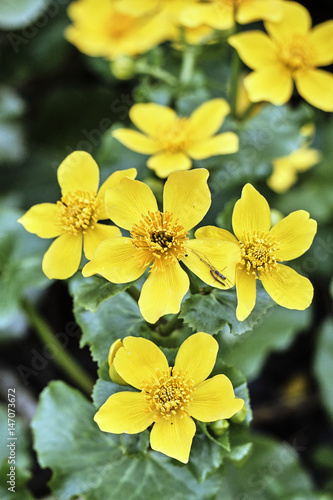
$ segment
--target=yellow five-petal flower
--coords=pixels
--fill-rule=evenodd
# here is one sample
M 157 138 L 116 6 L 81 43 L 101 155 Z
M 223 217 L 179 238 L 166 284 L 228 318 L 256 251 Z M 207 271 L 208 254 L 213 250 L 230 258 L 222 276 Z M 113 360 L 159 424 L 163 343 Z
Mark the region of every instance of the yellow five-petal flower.
M 143 133 L 129 129 L 118 129 L 113 132 L 113 136 L 130 149 L 143 154 L 152 155 L 147 162 L 147 166 L 156 172 L 159 177 L 164 178 L 174 171 L 183 171 L 191 168 L 191 158 L 199 160 L 217 155 L 235 153 L 238 149 L 238 137 L 232 132 L 227 132 L 215 135 L 221 127 L 225 117 L 231 111 L 225 99 L 217 98 L 206 102 L 197 108 L 190 117 L 179 117 L 173 109 L 153 103 L 135 104 L 130 110 L 130 117 L 132 121 Z
M 333 75 L 318 68 L 333 63 L 333 20 L 325 22 L 311 29 L 311 18 L 309 12 L 301 5 L 295 2 L 289 1 L 283 3 L 283 18 L 278 22 L 265 22 L 265 27 L 269 36 L 260 31 L 249 31 L 237 34 L 229 38 L 229 42 L 238 52 L 242 60 L 254 71 L 244 79 L 244 84 L 252 102 L 267 101 L 277 105 L 281 105 L 289 101 L 292 95 L 294 81 L 299 94 L 312 105 L 326 111 L 333 111 Z
M 90 276 L 97 273 L 114 283 L 123 283 L 136 280 L 152 265 L 149 276 L 142 288 L 139 305 L 143 317 L 150 323 L 155 323 L 162 315 L 179 311 L 181 301 L 189 287 L 189 279 L 187 274 L 182 268 L 179 261 L 183 262 L 207 284 L 221 288 L 230 288 L 235 282 L 235 264 L 241 259 L 239 246 L 231 242 L 191 240 L 186 233 L 199 223 L 209 209 L 211 202 L 210 192 L 207 183 L 208 173 L 207 169 L 196 169 L 189 172 L 176 172 L 170 175 L 165 184 L 163 213 L 159 211 L 156 200 L 150 188 L 142 182 L 126 178 L 121 181 L 118 188 L 108 190 L 105 197 L 106 209 L 111 220 L 124 229 L 130 231 L 131 237 L 112 238 L 101 243 L 97 249 L 93 258 L 83 269 L 83 276 Z
M 119 434 L 124 433 L 135 434 L 143 431 L 153 424 L 150 439 L 151 448 L 184 463 L 188 462 L 192 442 L 196 429 L 193 417 L 203 422 L 210 422 L 231 417 L 243 408 L 244 401 L 235 397 L 231 382 L 225 375 L 220 374 L 206 380 L 214 367 L 218 350 L 218 344 L 214 338 L 206 333 L 201 332 L 193 335 L 183 342 L 177 354 L 174 367 L 170 369 L 164 353 L 152 342 L 142 338 L 126 337 L 123 341 L 123 346 L 116 352 L 114 363 L 116 370 L 125 381 L 142 392 L 120 392 L 112 395 L 97 412 L 94 418 L 102 431 Z
M 83 151 L 74 151 L 59 166 L 57 174 L 62 196 L 61 200 L 56 203 L 44 203 L 32 206 L 18 221 L 24 226 L 26 230 L 37 235 L 42 238 L 56 238 L 44 256 L 42 265 L 43 271 L 48 278 L 65 279 L 73 275 L 80 265 L 82 253 L 82 242 L 85 256 L 91 259 L 99 243 L 105 239 L 122 235 L 117 227 L 98 223 L 98 220 L 107 219 L 104 202 L 105 191 L 109 188 L 116 187 L 121 179 L 126 176 L 134 179 L 137 171 L 133 168 L 115 172 L 107 179 L 98 191 L 99 179 L 99 170 L 98 166 L 90 154 Z
M 317 222 L 309 218 L 309 213 L 302 210 L 293 212 L 271 228 L 271 217 L 269 205 L 264 197 L 250 184 L 246 184 L 243 189 L 241 198 L 235 204 L 232 220 L 233 229 L 236 237 L 226 230 L 211 226 L 204 227 L 197 230 L 195 236 L 199 238 L 211 238 L 237 242 L 241 249 L 241 260 L 236 269 L 236 284 L 238 303 L 236 313 L 237 319 L 243 321 L 251 313 L 256 301 L 256 277 L 260 279 L 265 289 L 275 302 L 284 307 L 291 309 L 304 310 L 310 305 L 313 297 L 313 287 L 308 279 L 300 275 L 290 267 L 281 264 L 281 262 L 291 260 L 302 255 L 311 245 L 317 229 Z

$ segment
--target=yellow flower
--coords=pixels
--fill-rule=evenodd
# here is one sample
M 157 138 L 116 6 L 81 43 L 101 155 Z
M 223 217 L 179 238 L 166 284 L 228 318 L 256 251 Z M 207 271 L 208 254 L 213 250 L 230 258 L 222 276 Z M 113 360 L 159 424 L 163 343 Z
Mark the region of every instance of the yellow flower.
M 311 17 L 307 10 L 301 5 L 295 2 L 289 1 L 283 3 L 284 15 L 280 22 L 265 22 L 265 27 L 269 36 L 260 31 L 250 31 L 238 34 L 229 38 L 229 42 L 238 52 L 242 60 L 254 71 L 245 78 L 245 85 L 252 102 L 268 101 L 276 105 L 281 105 L 289 101 L 292 95 L 294 81 L 299 94 L 311 104 L 325 111 L 333 111 L 333 75 L 318 68 L 333 63 L 333 20 L 325 22 L 311 29 Z
M 263 20 L 267 20 L 276 21 L 280 19 L 282 15 L 282 0 L 209 0 L 205 2 L 199 2 L 182 11 L 180 16 L 180 20 L 185 26 L 194 27 L 205 24 L 213 28 L 221 30 L 228 29 L 234 26 L 236 22 L 242 24 L 246 24 L 254 21 Z
M 65 30 L 65 37 L 82 52 L 91 56 L 100 56 L 112 60 L 125 55 L 137 55 L 147 51 L 174 35 L 174 28 L 167 18 L 157 15 L 153 16 L 149 15 L 138 17 L 118 11 L 116 7 L 117 2 L 113 0 L 77 0 L 68 6 L 68 15 L 73 23 Z
M 124 433 L 135 434 L 143 431 L 153 424 L 150 437 L 150 443 L 153 450 L 163 453 L 184 463 L 188 462 L 192 441 L 196 431 L 196 426 L 192 417 L 203 422 L 210 422 L 231 417 L 243 408 L 244 400 L 235 398 L 231 382 L 225 375 L 220 374 L 206 380 L 214 367 L 218 350 L 218 344 L 214 338 L 206 333 L 200 332 L 189 337 L 180 347 L 173 368 L 169 367 L 167 359 L 161 350 L 152 342 L 143 338 L 127 337 L 123 340 L 123 347 L 117 351 L 114 361 L 116 368 L 126 382 L 142 392 L 121 392 L 112 394 L 96 414 L 94 418 L 102 431 L 118 434 Z
M 191 158 L 199 160 L 217 155 L 238 152 L 238 137 L 232 132 L 226 132 L 213 136 L 221 127 L 225 117 L 230 111 L 229 106 L 225 100 L 218 98 L 206 102 L 200 106 L 187 118 L 177 116 L 176 112 L 171 108 L 153 103 L 141 104 L 135 104 L 130 110 L 130 117 L 132 121 L 145 134 L 129 129 L 118 129 L 113 132 L 113 136 L 130 149 L 143 154 L 152 155 L 147 162 L 147 166 L 155 171 L 158 176 L 164 178 L 174 171 L 181 171 L 191 169 Z
M 315 149 L 309 148 L 307 144 L 305 144 L 287 156 L 275 159 L 273 162 L 273 174 L 267 179 L 267 183 L 270 188 L 276 192 L 282 193 L 288 190 L 297 180 L 297 175 L 299 172 L 303 172 L 309 169 L 321 161 L 321 155 L 319 151 Z
M 135 168 L 115 172 L 106 180 L 97 193 L 99 182 L 99 168 L 89 153 L 81 151 L 74 151 L 61 164 L 58 169 L 57 175 L 62 194 L 61 200 L 56 203 L 44 203 L 35 205 L 26 212 L 19 220 L 26 230 L 42 238 L 57 238 L 44 255 L 42 267 L 45 274 L 49 279 L 66 279 L 73 275 L 80 265 L 83 245 L 84 253 L 87 258 L 91 259 L 99 243 L 107 238 L 122 236 L 120 230 L 114 226 L 99 224 L 98 220 L 107 219 L 104 203 L 104 197 L 106 189 L 116 187 L 121 179 L 126 176 L 135 178 L 136 172 Z
M 303 310 L 307 308 L 311 303 L 313 295 L 313 287 L 308 279 L 300 275 L 290 267 L 281 264 L 282 261 L 289 261 L 302 255 L 311 245 L 317 229 L 317 222 L 309 218 L 308 212 L 300 210 L 291 213 L 270 229 L 271 225 L 271 217 L 269 205 L 264 197 L 250 184 L 246 184 L 243 189 L 241 198 L 236 202 L 233 212 L 232 221 L 233 229 L 236 237 L 227 231 L 216 227 L 209 226 L 197 229 L 195 236 L 199 238 L 220 238 L 220 240 L 237 242 L 241 250 L 241 260 L 236 269 L 236 284 L 238 303 L 236 313 L 237 319 L 242 321 L 248 317 L 254 307 L 256 299 L 256 278 L 260 279 L 264 287 L 273 300 L 285 308 Z
M 232 242 L 191 240 L 186 233 L 199 223 L 210 207 L 211 197 L 207 183 L 208 171 L 204 169 L 197 169 L 189 172 L 176 172 L 170 175 L 164 186 L 163 212 L 159 212 L 156 200 L 150 188 L 144 183 L 127 178 L 122 179 L 117 189 L 111 189 L 106 193 L 105 202 L 108 215 L 118 226 L 130 231 L 131 237 L 112 238 L 101 243 L 97 249 L 92 260 L 83 269 L 83 276 L 90 276 L 97 273 L 114 283 L 123 283 L 136 280 L 152 265 L 148 278 L 143 285 L 139 301 L 139 307 L 144 318 L 151 323 L 155 323 L 162 315 L 179 312 L 181 300 L 189 289 L 189 277 L 180 265 L 180 260 L 205 283 L 223 289 L 233 286 L 235 275 L 235 265 L 240 259 L 240 248 Z M 215 267 L 210 266 L 209 262 L 213 262 Z

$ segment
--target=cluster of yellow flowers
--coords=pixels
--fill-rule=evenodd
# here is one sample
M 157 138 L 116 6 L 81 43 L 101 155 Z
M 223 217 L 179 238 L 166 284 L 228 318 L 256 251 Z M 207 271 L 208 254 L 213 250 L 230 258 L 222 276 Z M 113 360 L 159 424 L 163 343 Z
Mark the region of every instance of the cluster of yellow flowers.
M 229 37 L 228 42 L 235 48 L 246 65 L 254 71 L 245 78 L 245 87 L 252 102 L 267 101 L 277 105 L 285 104 L 292 97 L 294 81 L 300 95 L 312 105 L 326 111 L 333 111 L 333 74 L 317 68 L 333 64 L 333 20 L 325 22 L 312 29 L 312 19 L 306 8 L 296 2 L 285 0 L 102 0 L 97 3 L 93 0 L 78 0 L 69 5 L 68 14 L 73 23 L 66 30 L 66 38 L 81 51 L 91 56 L 101 56 L 113 61 L 122 56 L 135 56 L 146 52 L 162 42 L 169 40 L 178 41 L 183 37 L 191 44 L 204 43 L 213 38 L 215 30 L 226 30 L 234 27 L 236 23 L 244 24 L 263 19 L 267 34 L 259 30 L 241 32 Z
M 237 301 L 236 317 L 240 322 L 247 318 L 255 306 L 257 278 L 276 303 L 286 308 L 304 310 L 311 304 L 314 291 L 310 281 L 283 263 L 301 256 L 311 245 L 318 226 L 305 210 L 294 211 L 271 228 L 271 211 L 266 199 L 248 182 L 233 209 L 232 222 L 234 234 L 215 226 L 199 227 L 191 239 L 190 231 L 198 225 L 207 213 L 211 204 L 207 169 L 199 168 L 189 171 L 193 161 L 218 155 L 236 153 L 239 147 L 238 136 L 232 132 L 219 132 L 229 109 L 228 103 L 220 97 L 203 103 L 188 117 L 179 117 L 172 108 L 153 103 L 135 104 L 130 111 L 131 121 L 141 131 L 119 128 L 113 132 L 114 138 L 138 153 L 149 155 L 147 166 L 165 179 L 162 211 L 149 185 L 137 180 L 135 168 L 115 172 L 99 187 L 99 168 L 89 153 L 76 150 L 62 162 L 57 172 L 62 198 L 56 203 L 44 203 L 32 206 L 19 221 L 26 230 L 43 238 L 56 238 L 43 257 L 43 272 L 51 279 L 67 279 L 78 271 L 83 253 L 88 261 L 82 269 L 83 276 L 101 275 L 112 283 L 127 283 L 136 280 L 149 270 L 138 304 L 145 321 L 154 324 L 164 315 L 179 312 L 182 301 L 189 289 L 189 278 L 183 265 L 209 286 L 226 290 L 236 285 Z M 180 32 L 191 43 L 201 42 L 209 33 L 262 19 L 268 35 L 260 31 L 247 31 L 232 35 L 228 40 L 252 72 L 243 81 L 251 102 L 267 101 L 281 106 L 291 98 L 294 81 L 300 95 L 314 106 L 327 111 L 333 111 L 333 76 L 317 68 L 333 62 L 333 20 L 312 29 L 309 12 L 297 2 L 278 0 L 136 0 L 77 0 L 70 5 L 68 12 L 73 24 L 67 28 L 66 37 L 84 53 L 113 60 L 123 56 L 136 56 L 167 40 L 180 40 Z M 151 434 L 151 448 L 187 463 L 195 430 L 193 417 L 205 423 L 231 417 L 243 408 L 243 400 L 235 398 L 231 382 L 225 375 L 218 375 L 208 380 L 217 356 L 218 345 L 213 336 L 200 332 L 189 337 L 180 347 L 174 367 L 170 368 L 164 355 L 153 342 L 142 338 L 127 337 L 111 347 L 109 359 L 111 378 L 121 384 L 130 384 L 141 392 L 122 392 L 112 395 L 96 414 L 95 419 L 102 430 L 115 433 L 139 433 L 154 423 Z M 266 181 L 277 193 L 286 190 L 295 182 L 297 172 L 307 169 L 319 161 L 319 153 L 304 142 L 303 146 L 288 157 L 275 159 L 273 175 Z M 109 219 L 116 225 L 99 222 Z M 123 237 L 120 228 L 130 233 Z
M 154 324 L 162 315 L 179 312 L 181 302 L 189 288 L 189 279 L 179 262 L 184 264 L 206 284 L 225 290 L 236 285 L 238 304 L 236 314 L 239 320 L 245 320 L 254 308 L 256 297 L 256 278 L 260 279 L 267 292 L 276 302 L 284 307 L 303 310 L 312 302 L 313 289 L 309 280 L 281 263 L 302 255 L 310 246 L 316 232 L 316 222 L 303 210 L 295 211 L 272 228 L 269 204 L 251 184 L 246 184 L 234 208 L 232 222 L 235 236 L 223 229 L 211 226 L 198 228 L 192 240 L 188 234 L 205 216 L 211 204 L 211 196 L 207 181 L 209 174 L 206 169 L 197 169 L 187 172 L 172 172 L 164 185 L 163 211 L 159 210 L 155 197 L 148 185 L 135 179 L 137 170 L 131 169 L 114 172 L 104 183 L 98 191 L 99 171 L 97 164 L 88 153 L 77 151 L 69 155 L 58 168 L 58 176 L 62 197 L 56 204 L 44 203 L 33 206 L 19 221 L 29 231 L 43 238 L 57 237 L 43 258 L 43 272 L 50 278 L 67 279 L 79 269 L 83 248 L 85 256 L 90 260 L 83 268 L 83 276 L 98 274 L 115 283 L 126 283 L 136 280 L 150 267 L 150 273 L 142 288 L 139 305 L 143 318 Z M 109 217 L 116 225 L 130 232 L 130 237 L 122 236 L 119 228 L 97 222 Z

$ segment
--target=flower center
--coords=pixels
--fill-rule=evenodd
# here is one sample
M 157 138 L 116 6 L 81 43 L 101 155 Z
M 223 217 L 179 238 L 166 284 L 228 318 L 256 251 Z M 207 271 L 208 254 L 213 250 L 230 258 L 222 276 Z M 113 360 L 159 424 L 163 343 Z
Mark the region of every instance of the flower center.
M 156 377 L 152 377 L 151 381 L 148 382 L 144 381 L 142 387 L 142 392 L 144 395 L 150 411 L 155 413 L 155 421 L 162 417 L 168 419 L 173 415 L 178 415 L 182 417 L 186 411 L 185 409 L 192 400 L 191 394 L 194 388 L 194 381 L 180 370 L 176 371 L 174 367 L 162 373 L 156 369 Z
M 258 273 L 260 280 L 260 274 L 270 272 L 272 268 L 277 269 L 277 263 L 281 260 L 276 258 L 275 254 L 278 249 L 277 245 L 279 244 L 275 239 L 275 238 L 264 232 L 260 233 L 255 232 L 251 235 L 250 233 L 244 234 L 243 240 L 239 242 L 241 249 L 241 261 L 240 263 L 243 269 L 245 266 L 247 274 L 254 274 Z
M 57 201 L 57 205 L 58 209 L 57 213 L 56 224 L 61 227 L 62 231 L 73 234 L 77 234 L 82 231 L 85 233 L 86 229 L 89 228 L 93 229 L 98 219 L 97 212 L 100 202 L 96 200 L 96 196 L 95 193 L 90 193 L 79 191 L 67 193 L 67 194 L 61 198 L 61 201 Z
M 190 142 L 188 131 L 188 118 L 178 117 L 175 121 L 171 127 L 166 128 L 162 128 L 157 134 L 155 139 L 161 149 L 170 153 L 175 153 L 183 151 L 187 148 Z
M 277 53 L 281 62 L 293 73 L 315 67 L 314 66 L 315 56 L 313 47 L 305 36 L 300 34 L 294 34 L 293 36 L 280 42 L 277 42 Z
M 148 212 L 148 215 L 143 217 L 139 224 L 135 225 L 132 229 L 131 236 L 133 239 L 133 243 L 139 252 L 138 257 L 143 266 L 147 267 L 154 260 L 154 270 L 163 270 L 165 262 L 177 260 L 185 256 L 186 251 L 184 245 L 187 240 L 187 233 L 181 225 L 179 225 L 177 220 L 173 222 L 173 214 L 166 212 Z
M 132 31 L 135 26 L 136 22 L 136 18 L 123 14 L 119 12 L 113 11 L 109 21 L 107 25 L 107 30 L 111 39 L 119 39 L 124 36 L 128 33 Z

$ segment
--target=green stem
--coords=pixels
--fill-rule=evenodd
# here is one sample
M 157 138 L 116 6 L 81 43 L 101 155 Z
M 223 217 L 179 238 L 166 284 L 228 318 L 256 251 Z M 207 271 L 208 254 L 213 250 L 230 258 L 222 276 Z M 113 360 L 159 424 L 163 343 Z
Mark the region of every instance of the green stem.
M 23 309 L 30 324 L 33 327 L 39 338 L 46 346 L 52 347 L 53 360 L 75 385 L 81 389 L 90 397 L 94 385 L 94 381 L 91 377 L 63 347 L 62 345 L 55 336 L 47 324 L 40 315 L 32 303 L 25 299 L 22 304 Z
M 188 84 L 192 78 L 196 60 L 197 52 L 197 47 L 191 45 L 185 44 L 183 51 L 182 65 L 179 78 L 180 83 L 184 84 Z
M 167 336 L 171 334 L 179 325 L 181 322 L 177 313 L 177 315 L 176 315 L 164 325 L 161 325 L 159 328 L 159 334 L 162 336 Z
M 173 87 L 177 86 L 178 82 L 176 77 L 170 73 L 158 67 L 154 67 L 149 65 L 144 62 L 137 63 L 136 70 L 137 74 L 142 74 L 151 76 L 159 80 L 163 81 L 170 86 Z
M 231 67 L 231 72 L 229 92 L 229 97 L 231 112 L 234 117 L 236 114 L 237 104 L 237 100 L 239 85 L 239 78 L 241 67 L 241 61 L 236 50 L 237 49 L 233 49 Z
M 247 119 L 250 115 L 253 110 L 258 103 L 253 103 L 253 102 L 248 105 L 248 107 L 238 116 L 239 120 L 243 121 Z

